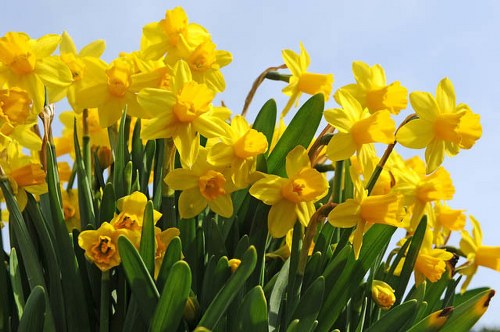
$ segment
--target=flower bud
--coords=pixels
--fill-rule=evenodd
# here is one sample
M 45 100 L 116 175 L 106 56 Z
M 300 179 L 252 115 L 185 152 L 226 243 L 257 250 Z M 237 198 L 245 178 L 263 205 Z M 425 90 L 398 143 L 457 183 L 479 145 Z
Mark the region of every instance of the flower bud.
M 387 311 L 395 302 L 396 298 L 394 294 L 394 290 L 386 283 L 375 279 L 372 283 L 372 297 L 379 307 Z
M 231 268 L 231 272 L 234 273 L 239 266 L 241 262 L 241 260 L 235 258 L 228 260 L 229 267 Z

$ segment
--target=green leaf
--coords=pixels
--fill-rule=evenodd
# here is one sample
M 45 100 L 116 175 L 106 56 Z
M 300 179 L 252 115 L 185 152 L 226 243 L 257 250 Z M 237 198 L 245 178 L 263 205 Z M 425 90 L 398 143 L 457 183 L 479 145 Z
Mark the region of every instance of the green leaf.
M 277 115 L 277 107 L 275 99 L 269 99 L 262 107 L 257 116 L 252 127 L 254 129 L 264 134 L 266 138 L 269 145 L 271 144 L 274 133 Z
M 246 281 L 253 271 L 256 265 L 257 259 L 257 253 L 255 247 L 250 246 L 243 257 L 239 266 L 229 279 L 224 286 L 218 293 L 205 312 L 198 325 L 209 329 L 213 329 L 231 304 L 238 293 L 244 285 Z
M 137 118 L 134 127 L 132 138 L 132 150 L 131 154 L 133 165 L 135 170 L 138 170 L 140 175 L 144 171 L 143 166 L 143 153 L 144 147 L 142 143 L 142 140 L 140 136 L 141 128 L 141 118 Z
M 207 308 L 213 300 L 218 292 L 223 286 L 231 275 L 231 271 L 229 266 L 227 257 L 225 256 L 221 257 L 217 260 L 215 256 L 211 256 L 208 262 L 205 272 L 201 290 L 200 293 L 200 304 L 203 309 Z
M 155 209 L 159 210 L 161 206 L 162 193 L 163 181 L 164 176 L 163 173 L 163 165 L 166 154 L 165 153 L 166 144 L 173 143 L 172 138 L 165 142 L 165 139 L 156 139 L 156 147 L 154 163 L 153 184 L 153 201 Z
M 24 332 L 39 331 L 45 323 L 46 305 L 46 297 L 44 288 L 40 286 L 35 286 L 32 290 L 27 300 L 26 305 L 24 309 L 24 313 L 20 320 L 19 325 L 18 332 Z
M 286 176 L 285 163 L 286 157 L 289 151 L 299 145 L 303 146 L 304 148 L 308 147 L 316 132 L 322 118 L 324 106 L 324 96 L 321 94 L 317 94 L 304 103 L 304 104 L 293 118 L 280 139 L 270 154 L 267 160 L 267 166 L 269 174 L 275 174 L 281 176 Z
M 394 307 L 386 314 L 380 319 L 374 323 L 371 327 L 366 330 L 368 332 L 375 332 L 398 331 L 403 331 L 404 327 L 407 325 L 409 320 L 413 318 L 416 313 L 417 307 L 417 300 L 411 300 L 399 305 Z
M 350 296 L 359 285 L 377 257 L 386 246 L 396 229 L 395 227 L 379 224 L 375 224 L 365 234 L 363 240 L 363 245 L 358 260 L 354 260 L 354 255 L 350 254 L 345 267 L 335 283 L 326 296 L 318 318 L 319 323 L 317 329 L 319 331 L 329 331 L 337 319 L 344 308 Z
M 116 208 L 116 200 L 114 192 L 114 188 L 112 183 L 107 183 L 104 189 L 102 200 L 100 205 L 99 218 L 99 225 L 105 222 L 110 222 L 114 217 L 115 212 Z
M 408 332 L 435 332 L 440 331 L 442 327 L 448 320 L 453 312 L 453 307 L 449 307 L 442 309 L 432 313 L 418 322 L 409 329 Z
M 9 262 L 9 268 L 12 291 L 15 303 L 17 308 L 18 315 L 20 318 L 23 314 L 25 303 L 24 296 L 24 292 L 22 286 L 21 272 L 18 263 L 17 254 L 15 248 L 12 248 L 10 253 Z M 9 290 L 6 286 L 5 291 Z
M 486 311 L 489 305 L 491 298 L 495 295 L 495 291 L 491 289 L 488 289 L 476 295 L 455 307 L 453 313 L 444 326 L 440 331 L 445 332 L 465 332 L 470 331 L 475 324 L 482 316 Z
M 182 318 L 184 309 L 191 289 L 191 272 L 188 264 L 183 261 L 177 261 L 172 267 L 167 279 L 151 323 L 151 331 L 175 331 L 177 328 Z
M 462 294 L 463 293 L 456 294 L 454 298 L 453 305 L 455 307 L 469 300 L 475 296 L 490 289 L 491 288 L 485 287 L 479 287 L 481 288 L 477 288 L 469 290 L 468 290 Z
M 290 259 L 287 259 L 283 265 L 279 273 L 272 291 L 269 302 L 269 330 L 273 331 L 279 328 L 281 310 L 281 306 L 283 299 L 283 295 L 287 286 L 288 282 L 290 262 Z
M 119 236 L 118 241 L 118 247 L 127 281 L 138 304 L 139 310 L 146 322 L 150 322 L 156 307 L 158 300 L 160 296 L 152 278 L 148 271 L 146 266 L 139 253 L 129 239 L 124 236 Z
M 268 332 L 267 304 L 262 287 L 259 285 L 256 286 L 247 293 L 240 304 L 236 317 L 236 324 L 235 331 L 246 332 L 244 331 Z
M 206 251 L 208 256 L 215 255 L 217 259 L 222 256 L 228 256 L 224 245 L 224 241 L 217 225 L 214 219 L 210 213 L 203 222 L 203 229 L 205 237 L 205 241 Z
M 127 112 L 127 106 L 125 106 L 120 122 L 119 126 L 118 137 L 118 142 L 114 151 L 113 178 L 113 182 L 115 190 L 116 198 L 118 199 L 126 195 L 125 181 L 124 176 L 124 172 L 126 164 L 128 161 L 126 157 L 128 153 L 127 141 L 125 139 L 125 128 Z
M 320 276 L 311 285 L 305 292 L 303 296 L 301 297 L 300 302 L 292 316 L 292 320 L 297 319 L 299 320 L 298 327 L 298 331 L 303 331 L 305 332 L 312 331 L 315 326 L 315 322 L 320 310 L 323 303 L 323 298 L 325 287 L 325 281 L 324 277 Z
M 144 171 L 140 175 L 141 179 L 140 180 L 140 185 L 142 192 L 146 194 L 149 198 L 148 191 L 148 185 L 152 168 L 156 147 L 156 141 L 151 140 L 146 143 L 144 150 L 142 162 Z
M 140 253 L 143 260 L 150 275 L 154 276 L 155 260 L 155 256 L 156 250 L 154 222 L 153 211 L 153 205 L 152 201 L 148 201 L 144 211 L 143 224 L 141 236 L 140 247 Z
M 182 246 L 181 241 L 179 237 L 174 237 L 169 244 L 166 252 L 164 256 L 163 260 L 158 276 L 157 281 L 157 285 L 159 292 L 162 292 L 170 271 L 173 265 L 178 261 L 182 259 Z

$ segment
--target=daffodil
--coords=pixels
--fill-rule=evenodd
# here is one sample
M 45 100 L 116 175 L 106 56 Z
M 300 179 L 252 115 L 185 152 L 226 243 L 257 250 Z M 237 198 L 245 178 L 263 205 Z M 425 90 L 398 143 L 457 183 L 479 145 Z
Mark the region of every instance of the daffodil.
M 451 156 L 456 155 L 462 149 L 470 149 L 481 136 L 482 130 L 479 120 L 479 116 L 473 113 L 467 105 L 463 104 L 456 104 L 454 87 L 448 78 L 444 78 L 438 85 L 435 97 L 426 92 L 414 92 L 410 94 L 410 99 L 412 106 L 419 118 L 409 122 L 398 131 L 396 138 L 399 143 L 407 147 L 417 149 L 426 148 L 425 157 L 427 164 L 427 173 L 431 173 L 441 165 L 444 159 L 445 153 Z
M 328 215 L 328 220 L 334 227 L 347 228 L 357 227 L 354 231 L 352 240 L 354 249 L 354 254 L 356 259 L 358 258 L 362 245 L 363 236 L 367 228 L 376 223 L 389 225 L 398 227 L 402 226 L 400 216 L 400 197 L 393 192 L 385 195 L 369 196 L 367 191 L 363 186 L 361 180 L 355 176 L 354 172 L 350 172 L 353 180 L 355 192 L 354 193 L 354 198 L 348 199 L 344 202 L 336 206 Z
M 427 228 L 422 244 L 415 263 L 415 276 L 416 284 L 418 285 L 426 279 L 432 282 L 439 281 L 446 269 L 446 262 L 452 259 L 454 255 L 451 253 L 443 249 L 432 249 L 433 237 L 431 230 Z
M 453 198 L 455 191 L 450 174 L 442 167 L 438 168 L 435 172 L 427 176 L 422 168 L 415 169 L 408 167 L 397 172 L 396 179 L 396 184 L 393 188 L 394 191 L 403 195 L 407 206 L 412 207 L 412 215 L 409 227 L 409 232 L 414 232 L 419 223 L 421 218 L 425 211 L 431 207 L 430 202 L 441 200 L 449 200 Z M 417 173 L 418 169 L 424 173 Z
M 332 90 L 334 78 L 333 79 L 333 74 L 326 74 L 312 73 L 307 71 L 310 64 L 310 57 L 302 43 L 300 45 L 300 55 L 289 49 L 281 51 L 285 64 L 292 74 L 289 80 L 289 85 L 283 89 L 283 93 L 291 97 L 281 116 L 284 117 L 293 104 L 298 101 L 302 93 L 306 93 L 312 95 L 322 93 L 325 99 L 328 100 Z
M 186 56 L 180 57 L 188 63 L 192 74 L 193 80 L 199 83 L 203 83 L 215 91 L 220 92 L 224 91 L 226 86 L 224 77 L 220 70 L 223 67 L 229 64 L 232 60 L 232 56 L 230 52 L 221 50 L 216 50 L 216 45 L 210 40 L 206 40 L 201 43 L 195 48 L 189 52 Z M 178 56 L 168 54 L 166 60 L 167 64 L 175 65 L 175 62 L 179 60 Z
M 360 103 L 351 95 L 347 92 L 339 91 L 338 96 L 342 109 L 335 109 L 325 110 L 324 116 L 328 123 L 337 129 L 338 133 L 333 136 L 328 145 L 327 150 L 327 157 L 333 161 L 349 159 L 356 151 L 358 154 L 365 144 L 377 142 L 389 144 L 394 142 L 395 123 L 388 110 L 382 110 L 370 115 L 369 110 L 361 107 Z
M 127 229 L 133 231 L 139 231 L 142 229 L 144 212 L 147 202 L 147 197 L 142 192 L 136 191 L 127 196 L 120 198 L 117 202 L 117 209 L 121 212 L 114 217 L 111 223 L 116 229 Z M 153 220 L 155 224 L 160 219 L 162 214 L 154 209 L 153 211 Z
M 107 66 L 105 62 L 100 58 L 105 49 L 105 42 L 102 40 L 97 40 L 88 44 L 78 52 L 74 43 L 70 35 L 65 30 L 62 35 L 60 46 L 60 58 L 71 71 L 73 81 L 67 92 L 68 101 L 75 112 L 80 113 L 83 108 L 78 107 L 76 101 L 76 95 L 78 90 L 85 86 L 84 82 L 90 77 L 90 78 L 94 77 L 105 70 Z
M 394 293 L 394 289 L 384 282 L 379 280 L 372 280 L 372 287 L 371 291 L 372 297 L 375 302 L 378 306 L 384 310 L 390 309 L 395 302 L 396 298 Z
M 467 277 L 462 286 L 462 292 L 465 292 L 466 289 L 477 270 L 478 266 L 483 266 L 500 272 L 500 246 L 487 246 L 483 245 L 483 236 L 480 224 L 473 216 L 469 216 L 473 227 L 472 232 L 472 236 L 466 231 L 462 231 L 461 235 L 460 248 L 467 258 L 467 265 L 463 268 L 459 272 Z
M 30 97 L 33 101 L 33 109 L 35 113 L 40 113 L 44 106 L 45 100 L 45 86 L 48 90 L 49 102 L 56 102 L 65 96 L 65 92 L 72 82 L 72 76 L 70 71 L 62 61 L 56 56 L 51 56 L 61 41 L 61 36 L 52 34 L 44 36 L 38 39 L 31 39 L 27 34 L 18 32 L 9 32 L 0 38 L 0 81 L 5 82 L 8 87 L 18 87 L 28 92 Z
M 30 156 L 22 154 L 22 148 L 14 141 L 10 141 L 0 154 L 0 165 L 9 181 L 13 192 L 16 197 L 20 209 L 23 210 L 27 203 L 27 192 L 37 196 L 47 192 L 48 188 L 45 181 L 46 175 L 37 156 L 38 155 Z
M 227 125 L 214 111 L 211 103 L 216 93 L 203 84 L 193 81 L 189 65 L 180 59 L 174 67 L 171 81 L 172 91 L 167 91 L 160 89 L 145 89 L 140 92 L 138 98 L 139 104 L 153 114 L 154 118 L 143 122 L 144 126 L 140 136 L 145 139 L 168 138 L 172 137 L 183 164 L 189 167 L 197 157 L 199 146 L 199 133 L 208 138 L 225 136 Z
M 150 118 L 151 116 L 148 111 L 141 108 L 137 101 L 137 92 L 142 86 L 135 85 L 132 77 L 134 70 L 134 63 L 128 59 L 123 57 L 119 57 L 112 61 L 110 65 L 104 70 L 88 72 L 88 76 L 92 75 L 83 85 L 76 93 L 75 99 L 78 108 L 98 108 L 99 116 L 99 122 L 102 128 L 106 128 L 116 123 L 121 116 L 126 105 L 127 107 L 127 114 L 135 117 L 146 118 Z
M 65 223 L 67 228 L 70 233 L 75 229 L 80 230 L 80 217 L 78 196 L 78 192 L 76 189 L 72 189 L 68 191 L 64 190 L 61 190 L 62 198 L 62 204 L 64 216 Z
M 175 227 L 168 228 L 163 231 L 159 228 L 155 226 L 156 251 L 155 256 L 155 279 L 157 278 L 166 252 L 170 243 L 174 237 L 181 235 L 179 229 Z
M 233 180 L 236 186 L 240 188 L 246 187 L 251 182 L 251 176 L 256 170 L 256 164 L 257 156 L 266 152 L 268 145 L 265 135 L 251 128 L 243 116 L 235 116 L 232 121 L 226 137 L 222 138 L 222 141 L 217 143 L 210 148 L 208 152 L 208 162 L 218 167 L 223 167 L 230 166 Z
M 446 241 L 450 235 L 450 231 L 461 231 L 464 229 L 466 222 L 466 218 L 464 210 L 459 210 L 450 208 L 449 206 L 438 201 L 436 201 L 431 216 L 432 225 L 434 230 L 434 242 L 437 246 L 441 246 L 445 245 Z
M 289 230 L 293 228 L 297 219 L 305 226 L 307 226 L 312 216 L 316 210 L 314 203 L 326 195 L 328 191 L 328 183 L 324 176 L 316 170 L 311 167 L 310 161 L 306 150 L 303 146 L 298 146 L 289 152 L 286 158 L 286 173 L 288 178 L 282 178 L 276 175 L 267 175 L 253 184 L 249 191 L 252 196 L 271 206 L 268 217 L 268 226 L 269 232 L 273 237 L 278 238 L 285 236 Z
M 190 23 L 186 14 L 182 7 L 178 7 L 166 11 L 165 18 L 158 22 L 154 22 L 147 25 L 143 28 L 143 33 L 141 41 L 141 51 L 146 59 L 158 59 L 162 57 L 167 53 L 179 56 L 186 55 L 190 49 L 199 45 L 205 41 L 210 39 L 210 35 L 206 29 L 199 25 L 194 23 Z
M 119 236 L 124 235 L 130 238 L 131 234 L 128 230 L 122 229 L 117 230 L 112 225 L 105 221 L 97 230 L 89 230 L 83 231 L 79 234 L 78 241 L 79 246 L 85 251 L 85 257 L 92 262 L 102 271 L 106 271 L 120 264 L 121 262 L 121 258 L 119 254 L 117 242 Z M 133 242 L 137 242 L 135 239 Z
M 361 61 L 354 61 L 352 67 L 356 83 L 344 86 L 338 91 L 347 91 L 360 103 L 363 108 L 368 108 L 371 114 L 381 110 L 387 110 L 394 114 L 398 114 L 401 110 L 406 108 L 408 103 L 408 90 L 397 81 L 387 85 L 384 69 L 378 64 L 371 67 L 367 64 Z M 338 92 L 335 96 L 336 100 L 339 101 Z
M 233 206 L 230 194 L 235 189 L 229 177 L 218 168 L 211 165 L 207 162 L 207 150 L 201 147 L 198 156 L 190 169 L 184 168 L 175 169 L 166 175 L 165 181 L 170 188 L 176 190 L 182 190 L 179 199 L 178 206 L 180 217 L 185 219 L 194 217 L 201 213 L 207 206 L 214 212 L 224 217 L 228 218 L 232 216 L 233 212 Z
M 28 92 L 22 89 L 14 87 L 14 88 L 0 90 L 0 134 L 6 138 L 17 141 L 21 145 L 31 150 L 38 151 L 41 149 L 42 141 L 40 137 L 32 130 L 37 121 L 37 115 L 30 106 L 31 102 Z

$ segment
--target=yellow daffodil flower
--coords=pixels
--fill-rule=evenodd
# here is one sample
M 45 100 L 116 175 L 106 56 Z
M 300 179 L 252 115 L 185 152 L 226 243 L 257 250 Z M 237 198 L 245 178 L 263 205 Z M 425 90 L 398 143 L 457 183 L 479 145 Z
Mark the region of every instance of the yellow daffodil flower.
M 455 191 L 450 174 L 442 167 L 438 168 L 435 172 L 429 175 L 425 175 L 425 171 L 421 167 L 413 168 L 407 166 L 396 173 L 396 184 L 392 190 L 403 195 L 405 200 L 405 205 L 412 208 L 412 215 L 408 231 L 412 233 L 416 229 L 425 210 L 430 208 L 430 202 L 441 200 L 449 200 L 453 198 Z M 412 163 L 416 160 L 412 158 Z M 418 170 L 423 173 L 417 173 Z
M 427 174 L 431 173 L 441 165 L 444 159 L 445 153 L 451 156 L 456 155 L 461 149 L 470 149 L 474 144 L 482 135 L 482 130 L 479 120 L 479 115 L 473 113 L 467 105 L 463 104 L 456 104 L 454 87 L 448 78 L 444 78 L 439 84 L 437 88 L 436 97 L 426 92 L 414 92 L 410 94 L 410 99 L 412 106 L 419 117 L 420 118 L 409 122 L 398 131 L 396 138 L 399 143 L 407 147 L 417 149 L 426 148 L 425 157 L 427 164 Z
M 220 92 L 224 91 L 226 86 L 224 77 L 220 70 L 223 67 L 229 64 L 232 60 L 232 56 L 230 52 L 221 50 L 216 50 L 216 45 L 210 40 L 205 40 L 181 59 L 185 60 L 189 65 L 192 75 L 194 81 L 205 84 L 214 91 Z M 177 55 L 167 54 L 166 62 L 173 66 L 180 59 Z
M 229 178 L 219 169 L 211 165 L 207 161 L 207 150 L 201 147 L 198 156 L 190 169 L 185 168 L 175 169 L 166 175 L 165 181 L 170 188 L 176 190 L 182 190 L 178 205 L 180 217 L 185 219 L 194 217 L 201 213 L 207 206 L 214 212 L 224 217 L 228 218 L 233 215 L 233 206 L 230 194 L 235 189 Z
M 79 208 L 78 193 L 77 189 L 72 189 L 68 191 L 61 189 L 62 198 L 62 204 L 64 216 L 65 223 L 67 228 L 70 233 L 75 229 L 80 230 L 81 225 L 80 224 L 80 215 Z
M 190 49 L 199 45 L 205 41 L 210 39 L 210 35 L 206 29 L 199 25 L 194 23 L 190 23 L 186 14 L 182 7 L 178 7 L 166 11 L 165 18 L 158 22 L 154 22 L 147 25 L 143 28 L 143 33 L 141 41 L 141 51 L 146 59 L 158 59 L 162 57 L 167 53 L 182 56 L 188 54 Z
M 37 123 L 37 114 L 31 110 L 31 100 L 27 91 L 14 87 L 13 88 L 0 90 L 0 133 L 3 137 L 17 141 L 22 146 L 34 151 L 38 151 L 41 149 L 42 141 L 40 137 L 32 130 L 33 126 Z
M 64 63 L 56 56 L 51 56 L 61 41 L 61 36 L 52 34 L 44 36 L 36 40 L 32 39 L 25 33 L 13 32 L 7 32 L 5 36 L 0 38 L 0 81 L 6 82 L 9 87 L 18 87 L 28 92 L 30 97 L 33 101 L 33 110 L 37 114 L 42 111 L 45 101 L 45 87 L 47 88 L 50 103 L 58 101 L 65 96 L 65 92 L 72 82 L 72 76 L 70 71 Z
M 68 101 L 75 112 L 80 113 L 83 108 L 78 107 L 76 101 L 76 96 L 85 84 L 84 83 L 87 78 L 95 76 L 106 69 L 107 64 L 102 60 L 100 58 L 105 49 L 105 42 L 102 40 L 97 40 L 88 44 L 78 52 L 74 43 L 70 35 L 65 30 L 62 35 L 60 46 L 60 58 L 70 70 L 72 75 L 73 81 L 67 92 Z
M 461 231 L 464 229 L 466 222 L 466 216 L 464 212 L 466 210 L 461 210 L 453 209 L 446 205 L 438 201 L 436 201 L 430 217 L 434 231 L 434 244 L 439 247 L 445 245 L 451 231 Z
M 282 178 L 276 175 L 267 175 L 253 184 L 249 191 L 252 196 L 271 206 L 268 217 L 268 226 L 269 232 L 273 237 L 278 238 L 285 236 L 289 230 L 293 228 L 297 219 L 305 226 L 307 226 L 312 216 L 316 210 L 314 203 L 326 195 L 328 191 L 328 183 L 323 174 L 312 168 L 310 162 L 307 152 L 303 146 L 298 146 L 289 152 L 286 158 L 286 173 L 288 178 Z
M 142 192 L 136 191 L 127 196 L 120 198 L 117 202 L 117 207 L 120 213 L 114 217 L 111 223 L 116 229 L 126 229 L 134 231 L 138 231 L 142 230 L 144 212 L 147 202 L 147 197 Z M 153 219 L 155 224 L 160 219 L 162 214 L 154 209 L 153 211 Z
M 500 272 L 500 246 L 487 246 L 483 245 L 483 236 L 480 224 L 473 216 L 469 216 L 473 226 L 472 233 L 472 237 L 466 230 L 461 232 L 462 238 L 460 242 L 460 249 L 467 257 L 467 263 L 466 268 L 460 270 L 460 273 L 467 277 L 460 290 L 464 293 L 466 289 L 477 270 L 478 266 L 483 266 Z
M 256 159 L 258 155 L 265 153 L 268 147 L 268 143 L 265 135 L 251 128 L 244 117 L 240 116 L 235 116 L 232 121 L 226 137 L 222 138 L 222 141 L 215 144 L 208 151 L 208 162 L 213 165 L 221 168 L 230 166 L 233 181 L 238 188 L 246 187 L 251 181 L 251 176 L 256 170 Z
M 406 108 L 408 103 L 408 90 L 397 81 L 387 85 L 386 78 L 384 70 L 381 66 L 377 64 L 371 67 L 367 64 L 361 61 L 353 62 L 352 68 L 356 82 L 355 84 L 350 84 L 343 87 L 335 94 L 335 98 L 339 103 L 338 92 L 343 90 L 348 92 L 355 98 L 356 98 L 363 108 L 368 108 L 371 114 L 381 110 L 387 110 L 394 114 L 398 114 L 401 110 Z
M 156 250 L 155 257 L 155 279 L 157 278 L 166 252 L 170 243 L 174 237 L 181 235 L 179 229 L 174 227 L 168 228 L 163 231 L 158 227 L 155 227 Z
M 327 157 L 333 161 L 344 160 L 350 158 L 355 152 L 359 152 L 365 144 L 377 142 L 389 144 L 394 142 L 395 123 L 388 110 L 382 110 L 370 115 L 369 110 L 361 107 L 360 103 L 351 95 L 347 92 L 339 91 L 338 96 L 342 109 L 335 109 L 325 110 L 324 115 L 326 121 L 336 128 L 339 132 L 333 136 L 328 145 L 327 150 Z
M 200 133 L 207 138 L 220 137 L 225 135 L 228 125 L 213 111 L 211 102 L 216 94 L 204 84 L 193 81 L 189 65 L 180 59 L 173 68 L 173 75 L 171 79 L 172 91 L 167 91 L 159 89 L 145 89 L 140 92 L 138 98 L 139 104 L 153 114 L 155 118 L 143 122 L 144 126 L 140 136 L 144 139 L 172 138 L 180 156 L 181 160 L 186 167 L 190 167 L 196 158 L 199 150 L 199 137 Z
M 289 49 L 281 51 L 285 63 L 292 74 L 292 75 L 289 79 L 289 85 L 283 89 L 283 93 L 291 97 L 281 116 L 281 118 L 285 116 L 293 104 L 298 101 L 302 93 L 313 95 L 320 93 L 324 95 L 325 100 L 328 100 L 332 90 L 334 78 L 333 79 L 333 74 L 321 74 L 308 72 L 307 70 L 310 64 L 310 57 L 302 43 L 300 45 L 300 55 Z
M 394 289 L 384 282 L 379 280 L 373 280 L 372 283 L 371 293 L 373 299 L 381 309 L 386 310 L 390 309 L 395 302 L 396 298 L 394 293 Z
M 27 156 L 22 153 L 22 148 L 14 141 L 10 141 L 0 154 L 0 165 L 9 180 L 13 192 L 16 197 L 21 212 L 25 207 L 27 203 L 27 192 L 28 192 L 36 196 L 47 192 L 48 188 L 45 181 L 46 175 L 40 163 L 39 159 L 36 155 L 32 156 Z
M 455 255 L 443 249 L 432 249 L 433 237 L 432 233 L 428 226 L 422 244 L 415 263 L 415 274 L 416 286 L 423 282 L 426 278 L 432 282 L 438 281 L 446 270 L 446 262 L 452 259 Z
M 150 118 L 151 116 L 148 111 L 141 108 L 137 101 L 137 93 L 142 86 L 135 85 L 132 78 L 134 67 L 134 63 L 130 60 L 124 57 L 119 57 L 112 61 L 110 65 L 104 70 L 88 72 L 88 76 L 92 75 L 76 93 L 75 99 L 78 108 L 98 108 L 99 116 L 99 122 L 102 128 L 106 128 L 116 123 L 121 116 L 126 105 L 127 107 L 127 114 L 135 117 L 146 118 Z
M 83 231 L 79 234 L 78 241 L 79 246 L 84 249 L 86 258 L 95 264 L 103 272 L 121 264 L 121 260 L 118 249 L 117 240 L 120 235 L 124 235 L 131 239 L 133 243 L 138 242 L 134 237 L 133 233 L 127 230 L 123 229 L 116 230 L 111 224 L 105 222 L 96 230 L 89 230 Z
M 373 224 L 378 223 L 401 227 L 400 198 L 397 194 L 391 193 L 383 195 L 369 196 L 367 191 L 363 186 L 361 180 L 351 171 L 355 191 L 354 197 L 336 206 L 328 215 L 328 220 L 334 227 L 349 228 L 356 227 L 352 239 L 355 258 L 358 258 L 361 249 L 364 232 Z

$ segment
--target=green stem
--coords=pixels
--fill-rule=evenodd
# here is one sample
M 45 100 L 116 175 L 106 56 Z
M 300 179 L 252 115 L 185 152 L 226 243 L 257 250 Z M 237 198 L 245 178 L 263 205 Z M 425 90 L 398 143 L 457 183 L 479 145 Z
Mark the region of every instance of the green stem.
M 280 74 L 280 73 L 275 71 L 271 71 L 271 72 L 266 73 L 265 78 L 268 79 L 277 81 L 281 81 L 289 83 L 290 77 L 293 75 L 287 74 Z
M 110 303 L 110 274 L 109 270 L 107 271 L 103 271 L 101 277 L 101 289 L 100 312 L 100 327 L 99 332 L 109 332 L 109 315 L 110 307 L 109 309 Z

